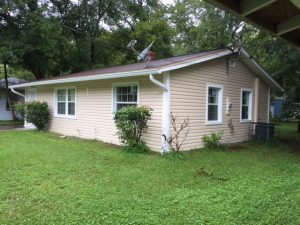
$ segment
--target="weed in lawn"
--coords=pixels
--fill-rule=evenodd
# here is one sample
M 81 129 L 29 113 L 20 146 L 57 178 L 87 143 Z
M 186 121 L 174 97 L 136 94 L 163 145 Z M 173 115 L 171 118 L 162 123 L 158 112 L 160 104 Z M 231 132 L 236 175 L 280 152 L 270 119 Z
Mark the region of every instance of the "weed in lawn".
M 197 170 L 197 174 L 200 176 L 204 177 L 208 177 L 216 180 L 225 181 L 229 181 L 230 179 L 228 178 L 218 177 L 214 175 L 214 172 L 209 172 L 203 167 L 201 167 L 200 170 Z

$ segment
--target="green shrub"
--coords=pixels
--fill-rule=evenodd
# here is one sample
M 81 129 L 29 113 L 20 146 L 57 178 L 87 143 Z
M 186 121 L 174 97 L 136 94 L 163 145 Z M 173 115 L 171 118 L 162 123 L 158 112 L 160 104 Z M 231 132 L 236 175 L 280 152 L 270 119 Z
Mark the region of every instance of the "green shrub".
M 19 102 L 15 104 L 14 105 L 14 110 L 19 113 L 24 117 L 25 117 L 25 103 Z
M 215 132 L 217 133 L 213 133 L 210 135 L 203 135 L 202 138 L 201 138 L 205 145 L 205 147 L 209 148 L 210 149 L 214 149 L 221 148 L 223 147 L 221 143 L 220 144 L 221 137 L 222 139 L 223 132 Z
M 23 115 L 26 121 L 35 125 L 38 130 L 44 130 L 48 122 L 49 116 L 48 104 L 46 102 L 42 102 L 34 101 L 36 102 L 20 103 L 15 104 L 15 110 L 22 115 Z
M 125 149 L 129 151 L 142 152 L 147 151 L 148 147 L 145 144 L 141 139 L 143 134 L 147 132 L 148 127 L 147 122 L 151 119 L 152 109 L 146 106 L 128 106 L 122 108 L 115 113 L 114 120 L 118 131 L 117 133 L 121 142 L 125 145 Z

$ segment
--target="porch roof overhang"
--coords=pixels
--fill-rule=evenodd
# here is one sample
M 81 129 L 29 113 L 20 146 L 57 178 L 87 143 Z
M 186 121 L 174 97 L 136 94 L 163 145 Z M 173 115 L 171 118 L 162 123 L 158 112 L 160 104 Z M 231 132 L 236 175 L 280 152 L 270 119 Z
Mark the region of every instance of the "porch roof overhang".
M 223 10 L 227 11 L 240 18 L 246 22 L 255 26 L 267 32 L 300 50 L 300 0 L 205 0 L 208 2 Z

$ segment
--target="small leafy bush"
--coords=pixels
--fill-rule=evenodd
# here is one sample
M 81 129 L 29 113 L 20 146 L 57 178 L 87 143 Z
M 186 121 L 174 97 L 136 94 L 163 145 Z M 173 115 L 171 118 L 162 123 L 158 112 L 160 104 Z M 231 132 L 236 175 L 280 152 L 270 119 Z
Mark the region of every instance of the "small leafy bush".
M 121 142 L 125 145 L 124 149 L 129 151 L 140 152 L 144 152 L 148 150 L 148 148 L 142 140 L 142 136 L 147 132 L 148 126 L 147 122 L 151 119 L 152 109 L 146 106 L 128 106 L 122 108 L 115 113 L 114 120 L 118 131 L 117 133 Z
M 25 103 L 19 102 L 15 104 L 14 105 L 14 110 L 19 113 L 24 117 L 25 115 Z
M 46 102 L 41 102 L 35 101 L 33 102 L 23 103 L 19 103 L 15 104 L 15 110 L 19 113 L 25 118 L 27 122 L 34 124 L 38 130 L 44 130 L 48 122 L 49 118 L 49 114 L 48 105 Z
M 215 132 L 217 133 L 213 133 L 210 135 L 203 135 L 202 138 L 201 138 L 205 145 L 205 147 L 209 148 L 210 149 L 214 149 L 221 148 L 224 146 L 220 143 L 221 137 L 222 139 L 223 132 Z

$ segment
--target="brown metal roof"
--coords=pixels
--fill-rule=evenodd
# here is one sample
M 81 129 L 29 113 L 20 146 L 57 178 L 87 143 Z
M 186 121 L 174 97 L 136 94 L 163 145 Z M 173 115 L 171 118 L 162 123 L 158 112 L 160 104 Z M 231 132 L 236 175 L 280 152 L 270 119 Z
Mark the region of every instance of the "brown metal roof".
M 229 50 L 227 49 L 220 49 L 216 50 L 209 51 L 193 54 L 173 57 L 162 59 L 156 60 L 148 62 L 143 62 L 124 65 L 111 67 L 102 68 L 91 70 L 70 74 L 60 76 L 56 76 L 39 80 L 39 81 L 54 80 L 80 77 L 97 75 L 106 74 L 122 73 L 125 72 L 137 71 L 161 68 L 162 67 L 169 66 L 173 64 L 181 63 L 186 61 L 193 60 L 193 59 L 205 56 L 212 55 L 219 52 L 223 52 L 225 50 Z
M 230 12 L 236 16 L 247 22 L 254 25 L 288 43 L 300 50 L 300 0 L 205 0 L 210 3 L 211 3 L 220 8 Z
M 105 68 L 93 70 L 77 73 L 56 77 L 20 84 L 10 86 L 11 89 L 17 88 L 32 87 L 43 85 L 47 85 L 78 82 L 84 81 L 99 80 L 119 78 L 140 76 L 145 75 L 150 75 L 159 74 L 170 71 L 190 66 L 208 61 L 214 59 L 232 54 L 233 52 L 228 49 L 220 49 L 200 53 L 157 60 L 149 62 L 150 63 L 145 62 L 119 66 Z M 241 58 L 244 63 L 256 74 L 260 77 L 274 90 L 279 92 L 283 90 L 261 66 L 247 53 L 245 49 L 241 48 L 240 52 L 242 56 Z M 235 49 L 234 52 L 237 53 L 238 49 Z

